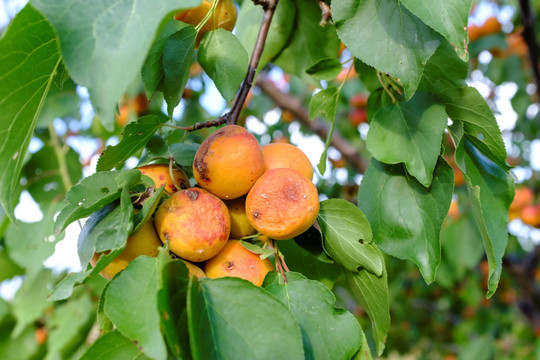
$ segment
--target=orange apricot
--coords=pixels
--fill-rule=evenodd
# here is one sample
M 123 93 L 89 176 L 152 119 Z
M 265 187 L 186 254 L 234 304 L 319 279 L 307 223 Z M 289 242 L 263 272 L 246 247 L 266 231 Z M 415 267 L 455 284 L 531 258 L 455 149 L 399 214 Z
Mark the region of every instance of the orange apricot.
M 530 225 L 534 227 L 540 227 L 540 206 L 536 205 L 528 205 L 521 210 L 521 220 L 526 224 Z
M 181 189 L 186 189 L 190 187 L 189 179 L 183 170 L 173 165 L 172 171 L 174 178 L 174 183 L 170 174 L 170 169 L 168 164 L 152 164 L 139 167 L 139 171 L 144 175 L 149 176 L 154 182 L 156 189 L 160 188 L 161 186 L 165 185 L 164 191 L 168 194 L 171 194 L 177 191 L 175 184 Z
M 159 237 L 163 243 L 168 241 L 170 250 L 183 259 L 195 262 L 204 261 L 216 255 L 224 246 L 229 236 L 230 230 L 230 216 L 224 203 L 213 195 L 202 189 L 196 188 L 190 188 L 175 193 L 161 204 L 156 212 L 154 221 Z
M 236 23 L 237 15 L 237 10 L 235 5 L 232 0 L 219 0 L 213 15 L 208 18 L 197 34 L 196 45 L 197 47 L 204 35 L 215 28 L 222 28 L 229 31 L 232 31 Z M 174 17 L 175 19 L 194 26 L 199 25 L 204 19 L 212 7 L 214 1 L 203 0 L 199 6 L 179 12 Z
M 272 263 L 267 259 L 263 260 L 256 254 L 244 248 L 239 240 L 229 240 L 223 249 L 217 255 L 206 262 L 204 268 L 205 273 L 209 278 L 230 277 L 238 277 L 249 281 L 258 286 L 262 285 L 265 277 L 268 272 L 274 270 Z
M 485 36 L 495 34 L 500 32 L 501 30 L 501 25 L 497 18 L 498 17 L 493 16 L 488 18 L 487 18 L 483 25 L 480 28 L 481 34 Z
M 481 32 L 480 27 L 477 26 L 473 24 L 474 25 L 469 25 L 467 29 L 469 40 L 470 41 L 475 41 L 479 39 L 482 35 Z
M 110 280 L 119 272 L 125 269 L 131 261 L 141 255 L 156 257 L 158 254 L 158 248 L 162 245 L 152 221 L 147 221 L 139 228 L 137 232 L 128 237 L 125 248 L 122 253 L 110 262 L 99 274 L 106 279 Z M 95 253 L 91 260 L 92 266 L 95 266 L 102 253 Z
M 453 219 L 453 220 L 457 220 L 460 218 L 460 214 L 458 202 L 456 200 L 452 199 L 447 216 Z
M 367 105 L 368 96 L 364 94 L 360 93 L 352 95 L 349 99 L 349 105 L 352 107 L 360 109 L 365 108 Z
M 264 159 L 265 171 L 276 168 L 288 168 L 293 169 L 305 176 L 310 180 L 313 178 L 313 167 L 308 157 L 300 149 L 293 145 L 282 143 L 271 143 L 261 147 Z
M 353 109 L 349 112 L 348 117 L 350 122 L 353 126 L 357 126 L 368 121 L 367 113 L 365 109 L 363 108 L 356 108 L 354 109 Z
M 188 272 L 190 276 L 194 276 L 198 278 L 206 277 L 206 275 L 202 269 L 195 265 L 187 261 L 183 260 L 182 260 L 186 266 L 188 270 Z
M 532 189 L 526 186 L 520 186 L 515 189 L 515 194 L 512 202 L 509 208 L 509 212 L 519 212 L 525 207 L 534 203 L 534 193 Z
M 227 207 L 231 218 L 231 225 L 230 238 L 234 238 L 238 239 L 247 236 L 255 234 L 257 232 L 250 223 L 248 219 L 246 214 L 245 203 L 245 197 L 243 196 L 233 200 L 224 201 Z
M 194 158 L 193 167 L 194 178 L 200 186 L 221 199 L 234 199 L 246 194 L 264 171 L 264 161 L 262 152 L 256 138 L 243 127 L 235 125 L 227 125 L 211 134 L 200 146 Z
M 319 210 L 319 203 L 317 189 L 310 180 L 295 170 L 286 168 L 269 169 L 262 175 L 250 191 L 246 199 L 246 212 L 251 225 L 261 233 L 277 240 L 290 239 L 306 231 L 316 220 Z

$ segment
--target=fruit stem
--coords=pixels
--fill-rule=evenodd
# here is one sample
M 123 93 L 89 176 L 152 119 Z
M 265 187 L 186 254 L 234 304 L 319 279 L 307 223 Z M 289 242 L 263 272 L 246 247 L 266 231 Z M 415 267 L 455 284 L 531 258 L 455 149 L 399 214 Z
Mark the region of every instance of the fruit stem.
M 170 157 L 169 166 L 169 174 L 171 178 L 172 182 L 174 186 L 178 191 L 182 190 L 180 186 L 178 185 L 174 176 L 173 170 L 173 166 L 174 160 L 172 156 Z
M 386 92 L 391 98 L 393 102 L 393 103 L 397 103 L 397 101 L 396 99 L 388 87 L 388 84 L 384 80 L 382 77 L 381 72 L 377 71 L 377 76 L 381 85 Z
M 209 18 L 215 14 L 215 10 L 219 2 L 219 0 L 215 0 L 212 5 L 212 6 L 201 22 L 195 27 L 195 31 L 196 30 L 198 34 L 199 32 L 209 19 Z M 214 24 L 215 22 L 215 17 L 214 19 Z
M 53 146 L 58 163 L 59 171 L 65 191 L 67 192 L 73 185 L 71 181 L 67 165 L 65 156 L 67 151 L 67 148 L 61 144 L 59 139 L 55 131 L 53 124 L 51 123 L 49 126 L 49 131 L 51 139 L 51 145 Z
M 281 254 L 280 253 L 276 243 L 275 240 L 271 239 L 269 241 L 271 245 L 274 249 L 274 255 L 275 259 L 276 271 L 282 275 L 283 280 L 285 284 L 287 283 L 287 279 L 285 273 L 290 271 L 289 270 L 286 265 Z

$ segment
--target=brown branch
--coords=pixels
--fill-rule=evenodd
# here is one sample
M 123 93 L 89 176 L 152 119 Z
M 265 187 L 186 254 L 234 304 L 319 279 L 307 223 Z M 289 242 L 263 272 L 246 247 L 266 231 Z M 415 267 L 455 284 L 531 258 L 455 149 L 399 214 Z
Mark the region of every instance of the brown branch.
M 266 95 L 270 97 L 277 106 L 292 113 L 300 123 L 308 128 L 320 137 L 325 142 L 330 129 L 327 124 L 317 119 L 310 121 L 307 110 L 299 99 L 290 94 L 284 93 L 271 82 L 271 80 L 261 77 L 255 83 Z M 367 165 L 364 159 L 358 155 L 358 150 L 336 131 L 335 131 L 331 140 L 331 145 L 338 150 L 350 165 L 354 168 L 357 173 L 364 173 Z
M 528 54 L 535 82 L 538 98 L 540 101 L 540 74 L 539 61 L 540 47 L 536 35 L 536 21 L 534 13 L 531 8 L 530 1 L 528 0 L 519 0 L 521 17 L 524 28 L 522 36 L 528 47 Z
M 196 123 L 195 125 L 190 126 L 186 127 L 173 125 L 169 124 L 163 124 L 163 127 L 164 126 L 180 130 L 183 130 L 189 132 L 197 130 L 204 128 L 208 128 L 222 125 L 226 123 L 230 116 L 230 112 L 228 113 L 227 113 L 215 120 L 208 121 Z
M 331 16 L 332 16 L 330 7 L 327 3 L 322 0 L 318 0 L 319 6 L 321 9 L 322 13 L 322 17 L 320 22 L 319 25 L 323 27 L 327 25 L 331 20 Z

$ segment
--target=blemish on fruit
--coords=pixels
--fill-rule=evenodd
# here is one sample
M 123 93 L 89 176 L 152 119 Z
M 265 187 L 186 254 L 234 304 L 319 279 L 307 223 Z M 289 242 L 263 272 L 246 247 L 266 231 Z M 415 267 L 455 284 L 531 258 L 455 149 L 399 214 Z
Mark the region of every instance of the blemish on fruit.
M 192 201 L 198 200 L 197 199 L 199 195 L 200 194 L 196 191 L 187 191 L 188 198 Z
M 258 219 L 260 217 L 260 213 L 257 211 L 253 211 L 255 212 L 252 212 L 253 217 L 256 219 Z
M 266 193 L 261 193 L 261 197 L 265 199 L 269 198 L 268 197 Z
M 164 238 L 168 241 L 170 240 L 170 236 L 168 232 L 164 232 L 163 234 Z
M 234 263 L 230 261 L 229 260 L 226 264 L 226 270 L 228 270 L 229 271 L 234 269 L 235 267 Z

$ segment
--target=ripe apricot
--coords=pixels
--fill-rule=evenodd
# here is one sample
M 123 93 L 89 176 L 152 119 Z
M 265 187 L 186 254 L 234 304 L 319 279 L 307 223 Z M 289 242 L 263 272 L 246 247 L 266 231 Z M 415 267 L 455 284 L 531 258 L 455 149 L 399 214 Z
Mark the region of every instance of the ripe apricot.
M 219 0 L 214 13 L 203 25 L 197 35 L 196 44 L 197 47 L 204 34 L 216 28 L 222 28 L 231 32 L 236 23 L 237 15 L 237 10 L 235 5 L 232 0 Z M 174 17 L 175 19 L 191 25 L 196 26 L 201 23 L 211 9 L 214 1 L 203 0 L 201 5 L 178 13 Z
M 264 159 L 265 171 L 276 168 L 288 168 L 293 169 L 305 176 L 310 180 L 313 178 L 313 167 L 308 157 L 300 149 L 293 145 L 282 143 L 271 143 L 261 147 Z
M 475 41 L 479 39 L 482 36 L 481 31 L 479 27 L 473 24 L 474 25 L 469 25 L 467 29 L 469 40 L 470 41 Z
M 497 18 L 498 17 L 493 16 L 488 18 L 487 18 L 483 25 L 481 26 L 480 31 L 481 29 L 481 34 L 485 36 L 495 34 L 500 32 L 501 30 L 501 25 Z
M 262 175 L 250 191 L 246 199 L 246 212 L 249 220 L 255 229 L 271 238 L 279 240 L 292 238 L 306 231 L 315 221 L 319 211 L 319 205 L 317 189 L 310 180 L 295 170 L 286 168 L 269 169 Z
M 530 225 L 534 227 L 540 227 L 540 206 L 536 205 L 528 205 L 521 210 L 521 220 L 526 224 Z
M 349 105 L 352 107 L 360 109 L 366 107 L 368 98 L 367 95 L 360 93 L 352 95 L 349 99 Z
M 264 171 L 264 162 L 262 152 L 256 138 L 243 127 L 235 125 L 227 125 L 211 134 L 200 146 L 194 158 L 193 167 L 194 178 L 200 186 L 222 199 L 234 199 L 246 194 Z
M 128 237 L 124 251 L 117 257 L 110 262 L 99 274 L 106 279 L 110 280 L 119 272 L 123 270 L 128 266 L 129 262 L 141 255 L 156 257 L 158 254 L 158 248 L 162 245 L 152 221 L 148 221 L 142 225 L 137 232 Z M 91 260 L 92 267 L 93 265 L 94 267 L 102 253 L 95 253 Z
M 174 178 L 174 183 L 170 174 L 170 169 L 168 164 L 152 164 L 139 167 L 140 172 L 145 175 L 150 177 L 154 182 L 156 189 L 161 187 L 161 186 L 165 185 L 164 191 L 168 194 L 171 194 L 177 191 L 175 184 L 181 189 L 186 189 L 190 187 L 189 179 L 182 169 L 177 167 L 173 166 L 172 171 Z
M 202 269 L 195 265 L 187 261 L 183 260 L 182 260 L 186 266 L 188 270 L 188 272 L 190 276 L 194 276 L 198 278 L 206 277 L 206 276 Z
M 197 188 L 190 188 L 175 193 L 162 203 L 156 212 L 154 221 L 159 236 L 163 243 L 169 241 L 170 250 L 181 258 L 195 262 L 207 260 L 217 254 L 224 246 L 229 236 L 230 230 L 230 216 L 226 206 L 221 200 L 204 190 Z
M 209 278 L 230 277 L 238 277 L 252 282 L 254 285 L 259 286 L 263 283 L 265 277 L 268 272 L 274 270 L 272 263 L 267 259 L 263 260 L 256 254 L 244 248 L 239 240 L 229 240 L 223 249 L 214 257 L 206 262 L 204 269 L 205 273 Z
M 350 122 L 353 126 L 357 126 L 363 123 L 366 123 L 368 119 L 366 110 L 363 108 L 359 108 L 361 109 L 353 109 L 353 110 L 349 112 L 348 117 Z
M 248 219 L 246 214 L 245 203 L 245 197 L 243 196 L 233 200 L 224 201 L 227 207 L 231 218 L 231 225 L 230 238 L 234 238 L 238 239 L 247 236 L 255 234 L 257 232 L 250 223 Z
M 453 219 L 453 220 L 457 220 L 460 218 L 460 214 L 458 202 L 456 200 L 452 199 L 447 216 Z
M 512 202 L 509 208 L 509 215 L 510 219 L 514 219 L 514 218 L 518 217 L 522 209 L 529 205 L 532 205 L 534 201 L 534 193 L 532 189 L 526 186 L 520 186 L 515 189 L 515 194 Z

